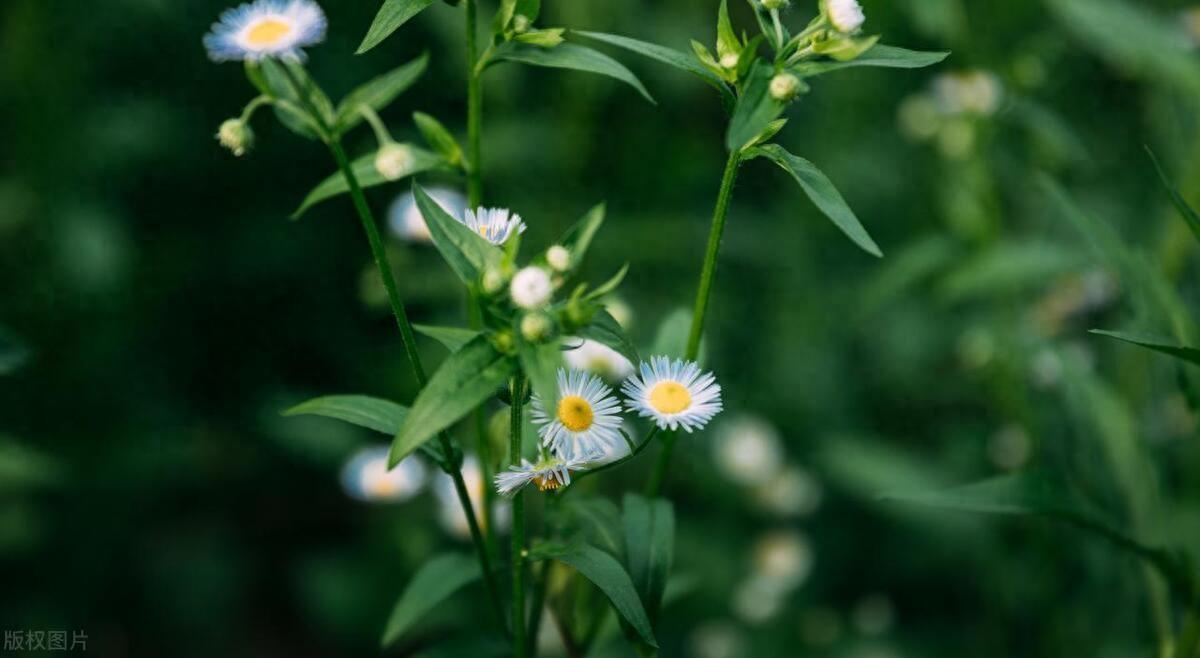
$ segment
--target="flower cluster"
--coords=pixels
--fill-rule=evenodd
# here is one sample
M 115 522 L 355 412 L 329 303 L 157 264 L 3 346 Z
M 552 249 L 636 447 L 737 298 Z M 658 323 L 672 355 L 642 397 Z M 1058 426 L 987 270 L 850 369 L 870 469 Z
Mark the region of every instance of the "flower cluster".
M 536 464 L 525 461 L 496 477 L 497 490 L 504 495 L 512 495 L 530 482 L 544 492 L 570 485 L 572 471 L 588 469 L 621 448 L 622 441 L 628 441 L 622 431 L 622 404 L 599 376 L 576 369 L 559 369 L 557 379 L 558 401 L 555 409 L 548 409 L 544 400 L 534 395 L 532 418 L 541 440 L 540 458 Z M 711 373 L 706 373 L 694 362 L 657 356 L 640 364 L 639 373 L 626 379 L 621 389 L 625 396 L 624 411 L 650 419 L 659 429 L 674 431 L 681 429 L 689 433 L 701 429 L 722 409 L 721 388 Z

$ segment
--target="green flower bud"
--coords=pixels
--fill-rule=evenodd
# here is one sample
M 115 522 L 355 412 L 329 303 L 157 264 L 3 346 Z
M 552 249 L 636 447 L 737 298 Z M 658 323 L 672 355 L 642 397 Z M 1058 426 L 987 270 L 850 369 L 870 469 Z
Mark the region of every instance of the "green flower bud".
M 234 155 L 239 157 L 243 155 L 253 146 L 254 134 L 249 125 L 240 118 L 225 120 L 220 126 L 216 136 L 220 144 L 231 151 Z
M 489 295 L 494 295 L 502 291 L 506 283 L 506 276 L 499 268 L 488 268 L 484 273 L 482 279 L 482 288 L 485 293 Z
M 531 26 L 531 21 L 526 15 L 518 14 L 513 17 L 512 24 L 513 30 L 518 34 L 526 32 Z
M 496 333 L 491 336 L 491 341 L 493 345 L 499 352 L 512 354 L 515 350 L 515 338 L 511 331 L 505 330 Z
M 522 319 L 520 325 L 521 334 L 525 341 L 532 343 L 541 343 L 550 338 L 554 331 L 554 322 L 546 313 L 536 312 L 525 315 Z
M 771 81 L 769 87 L 769 91 L 772 98 L 778 101 L 786 103 L 795 100 L 798 96 L 802 88 L 802 83 L 799 78 L 792 74 L 787 72 L 783 72 L 774 76 Z

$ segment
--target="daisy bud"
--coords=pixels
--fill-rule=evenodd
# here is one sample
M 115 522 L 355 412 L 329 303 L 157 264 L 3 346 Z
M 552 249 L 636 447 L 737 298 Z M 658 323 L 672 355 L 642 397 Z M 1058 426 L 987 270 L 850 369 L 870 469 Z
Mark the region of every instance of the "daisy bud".
M 406 146 L 392 142 L 385 144 L 379 148 L 374 161 L 375 168 L 386 180 L 393 181 L 398 180 L 411 171 L 414 161 L 411 150 Z
M 799 95 L 801 88 L 801 81 L 794 75 L 787 72 L 777 74 L 773 77 L 770 83 L 769 88 L 770 95 L 776 100 L 782 102 L 791 102 Z
M 518 13 L 513 19 L 512 23 L 513 31 L 519 34 L 526 32 L 531 26 L 531 20 L 526 16 Z
M 484 273 L 482 280 L 482 287 L 484 292 L 489 295 L 494 295 L 500 292 L 503 288 L 506 281 L 504 273 L 500 270 L 496 268 L 489 268 Z
M 527 267 L 517 272 L 510 285 L 510 292 L 513 302 L 519 307 L 529 310 L 540 308 L 549 302 L 553 293 L 553 286 L 549 274 L 543 269 L 539 267 Z
M 786 8 L 789 4 L 789 0 L 762 0 L 762 5 L 764 9 L 771 10 L 780 10 Z
M 858 31 L 865 21 L 865 14 L 858 0 L 823 0 L 822 7 L 824 13 L 833 27 L 844 34 L 852 34 Z
M 512 353 L 515 349 L 516 344 L 514 335 L 511 331 L 505 330 L 493 334 L 491 341 L 494 347 L 499 351 L 503 353 Z
M 571 267 L 571 255 L 568 249 L 559 245 L 553 245 L 547 251 L 546 256 L 547 262 L 554 271 L 561 272 L 565 272 Z
M 719 62 L 722 68 L 730 70 L 734 69 L 738 66 L 740 59 L 739 53 L 726 53 L 720 57 Z
M 254 134 L 249 125 L 240 118 L 225 120 L 221 125 L 216 136 L 220 144 L 231 151 L 234 155 L 239 157 L 243 155 L 253 146 Z
M 520 328 L 523 339 L 530 343 L 542 343 L 552 335 L 554 328 L 554 324 L 551 318 L 544 313 L 538 312 L 525 315 L 521 321 Z

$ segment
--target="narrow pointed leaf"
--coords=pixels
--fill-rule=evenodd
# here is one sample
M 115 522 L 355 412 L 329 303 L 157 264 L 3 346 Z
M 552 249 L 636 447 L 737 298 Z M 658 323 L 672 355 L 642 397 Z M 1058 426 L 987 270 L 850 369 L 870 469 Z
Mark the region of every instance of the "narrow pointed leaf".
M 376 111 L 381 111 L 386 107 L 399 95 L 409 88 L 426 70 L 428 63 L 428 53 L 421 56 L 365 83 L 348 94 L 339 105 L 336 112 L 335 123 L 338 132 L 345 132 L 364 120 L 360 107 L 365 105 Z
M 435 245 L 445 260 L 464 283 L 469 286 L 476 285 L 483 271 L 490 266 L 497 265 L 503 258 L 502 250 L 449 214 L 415 182 L 412 189 L 419 209 L 426 222 Z
M 586 31 L 572 31 L 572 33 L 609 44 L 669 65 L 694 75 L 719 91 L 731 106 L 734 98 L 729 88 L 720 77 L 697 62 L 695 58 L 674 49 L 656 44 L 618 35 Z
M 1147 151 L 1162 182 L 1176 208 L 1186 222 L 1195 237 L 1200 241 L 1200 215 L 1184 198 L 1179 190 L 1170 180 L 1152 151 L 1147 147 Z
M 413 326 L 417 332 L 432 338 L 440 343 L 452 352 L 456 352 L 481 334 L 477 331 L 453 327 L 443 327 L 417 324 Z
M 1141 332 L 1093 330 L 1089 333 L 1105 336 L 1136 345 L 1158 352 L 1172 356 L 1176 358 L 1193 364 L 1200 365 L 1200 349 L 1181 345 L 1170 339 Z
M 572 43 L 564 43 L 554 48 L 548 49 L 516 42 L 509 42 L 497 48 L 493 55 L 494 60 L 512 61 L 541 67 L 569 69 L 593 73 L 613 78 L 631 86 L 650 102 L 655 103 L 653 98 L 638 78 L 622 64 L 603 53 L 581 45 Z
M 802 63 L 791 69 L 802 77 L 811 77 L 842 69 L 860 67 L 900 68 L 909 69 L 921 68 L 940 63 L 951 54 L 945 51 L 917 51 L 879 44 L 875 46 L 855 59 L 843 62 L 833 61 L 811 62 Z
M 606 206 L 602 203 L 594 207 L 582 218 L 566 232 L 558 243 L 567 248 L 571 255 L 571 269 L 577 269 L 583 261 L 590 247 L 592 241 L 605 219 Z
M 667 315 L 659 326 L 652 348 L 652 355 L 664 355 L 673 358 L 681 358 L 685 355 L 693 313 L 690 309 L 678 308 Z
M 739 151 L 760 134 L 784 111 L 786 105 L 772 97 L 769 90 L 774 68 L 759 60 L 750 71 L 742 94 L 738 99 L 729 126 L 726 138 L 726 145 L 729 151 L 734 152 Z
M 425 113 L 415 112 L 413 116 L 414 122 L 429 146 L 449 163 L 456 166 L 463 162 L 463 153 L 459 144 L 446 128 L 435 118 Z
M 618 559 L 622 559 L 624 552 L 623 526 L 620 510 L 608 499 L 597 497 L 567 497 L 564 501 L 563 512 L 573 528 L 582 534 L 590 544 L 603 550 Z
M 831 181 L 810 161 L 791 154 L 776 144 L 768 144 L 750 149 L 747 153 L 747 158 L 764 157 L 775 163 L 791 175 L 818 208 L 848 237 L 863 250 L 877 257 L 882 257 L 882 252 L 855 215 Z
M 579 332 L 581 337 L 597 341 L 617 351 L 635 365 L 639 363 L 641 359 L 635 346 L 622 327 L 607 311 L 602 309 L 595 314 L 590 323 Z
M 616 559 L 600 549 L 584 544 L 570 545 L 544 544 L 531 551 L 530 560 L 553 559 L 573 567 L 597 586 L 608 598 L 621 617 L 636 631 L 643 641 L 654 647 L 658 647 L 648 617 L 628 573 Z
M 368 429 L 393 436 L 406 418 L 408 409 L 397 403 L 383 399 L 358 395 L 335 395 L 315 398 L 290 408 L 281 413 L 285 416 L 316 415 L 341 420 Z
M 518 338 L 518 356 L 522 367 L 530 381 L 534 393 L 540 400 L 543 408 L 552 414 L 558 403 L 557 374 L 563 363 L 562 354 L 556 341 L 537 345 Z
M 630 265 L 627 262 L 619 271 L 608 280 L 592 291 L 587 294 L 584 299 L 588 301 L 598 299 L 614 291 L 621 283 L 627 274 Z
M 477 559 L 471 556 L 459 554 L 449 554 L 434 558 L 420 568 L 409 583 L 389 617 L 382 639 L 381 645 L 386 648 L 394 643 L 422 617 L 439 604 L 464 587 L 481 578 L 482 570 Z
M 349 186 L 344 176 L 338 171 L 326 178 L 309 193 L 290 217 L 296 220 L 316 204 L 349 191 Z M 350 165 L 362 189 L 374 187 L 395 181 L 386 179 L 375 167 L 375 152 L 355 159 Z M 409 144 L 402 144 L 411 149 L 412 157 L 411 167 L 397 180 L 420 173 L 444 167 L 444 161 L 433 153 Z
M 363 40 L 355 54 L 362 54 L 375 47 L 410 19 L 436 2 L 438 0 L 385 0 Z
M 662 600 L 673 559 L 675 523 L 673 507 L 669 501 L 662 499 L 648 499 L 638 495 L 627 494 L 624 499 L 623 521 L 625 530 L 626 562 L 630 576 L 652 621 L 656 619 Z

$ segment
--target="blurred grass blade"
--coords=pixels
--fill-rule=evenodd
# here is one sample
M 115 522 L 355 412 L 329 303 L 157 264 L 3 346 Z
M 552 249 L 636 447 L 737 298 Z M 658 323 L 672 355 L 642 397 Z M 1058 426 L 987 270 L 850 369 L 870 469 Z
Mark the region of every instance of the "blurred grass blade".
M 433 558 L 419 569 L 406 588 L 389 617 L 380 645 L 385 648 L 393 644 L 423 616 L 437 605 L 465 586 L 481 578 L 482 571 L 478 560 L 472 556 L 457 554 L 449 554 Z
M 635 346 L 624 330 L 611 314 L 602 309 L 595 314 L 589 324 L 579 331 L 579 336 L 597 341 L 617 351 L 635 365 L 640 362 L 640 357 Z
M 615 558 L 598 548 L 584 544 L 569 545 L 553 544 L 543 544 L 530 551 L 530 560 L 553 559 L 573 567 L 597 586 L 608 598 L 621 617 L 635 630 L 642 640 L 653 647 L 658 647 L 647 615 L 629 574 Z
M 535 345 L 524 340 L 517 330 L 518 355 L 521 365 L 530 381 L 534 393 L 539 399 L 543 409 L 551 413 L 558 408 L 558 387 L 557 383 L 558 371 L 563 363 L 560 349 L 556 341 Z
M 464 283 L 469 287 L 477 284 L 484 270 L 499 263 L 503 258 L 503 253 L 500 248 L 492 244 L 455 218 L 451 216 L 418 185 L 414 183 L 413 190 L 417 205 L 425 220 L 435 245 L 445 260 Z
M 1195 364 L 1200 366 L 1200 349 L 1181 345 L 1169 339 L 1141 332 L 1129 332 L 1098 330 L 1091 330 L 1090 333 L 1105 336 L 1136 345 L 1158 352 Z
M 700 64 L 691 55 L 663 46 L 623 36 L 598 32 L 572 30 L 572 33 L 603 42 L 675 67 L 698 77 L 719 91 L 731 106 L 735 100 L 728 86 L 717 75 Z
M 770 160 L 788 172 L 797 182 L 813 202 L 841 231 L 863 250 L 876 257 L 882 257 L 882 252 L 844 200 L 827 176 L 808 160 L 791 154 L 778 145 L 768 144 L 750 149 L 746 154 L 746 158 L 764 157 Z
M 774 73 L 772 66 L 758 60 L 749 73 L 744 89 L 736 104 L 726 135 L 726 148 L 732 152 L 739 151 L 760 134 L 784 111 L 785 105 L 771 96 L 769 89 Z
M 330 175 L 309 192 L 298 208 L 292 214 L 290 219 L 296 220 L 315 205 L 328 199 L 348 192 L 349 186 L 344 176 L 339 172 Z M 361 187 L 365 189 L 395 181 L 385 179 L 375 166 L 375 152 L 356 158 L 350 165 Z M 436 169 L 444 166 L 444 161 L 433 153 L 409 144 L 402 144 L 411 149 L 412 159 L 410 167 L 401 178 Z
M 979 253 L 965 258 L 959 266 L 946 275 L 940 286 L 940 293 L 950 301 L 961 301 L 967 299 L 988 299 L 1000 295 L 1045 287 L 1047 280 L 1080 269 L 1087 262 L 1077 250 L 1047 242 L 1015 243 L 1007 241 L 996 241 Z
M 406 22 L 436 2 L 438 0 L 385 0 L 355 54 L 362 54 L 372 49 L 389 36 Z
M 408 413 L 408 408 L 389 400 L 359 395 L 335 395 L 315 398 L 290 408 L 282 412 L 283 416 L 314 415 L 341 420 L 368 429 L 389 435 L 395 435 Z
M 1173 184 L 1162 167 L 1152 150 L 1147 145 L 1146 149 L 1163 184 L 1176 208 L 1186 222 L 1195 237 L 1200 241 L 1200 215 L 1188 203 L 1184 198 L 1177 187 Z
M 673 508 L 670 502 L 664 499 L 650 499 L 634 494 L 625 494 L 623 505 L 623 523 L 625 532 L 626 562 L 630 576 L 652 622 L 656 620 L 673 560 L 674 546 L 675 520 Z
M 499 353 L 485 337 L 480 336 L 449 357 L 435 373 L 413 403 L 406 420 L 393 440 L 389 464 L 394 465 L 438 433 L 449 427 L 495 393 L 516 370 L 516 362 L 509 356 Z
M 542 67 L 568 69 L 593 73 L 613 78 L 629 84 L 651 103 L 656 103 L 638 78 L 622 64 L 603 53 L 581 45 L 570 43 L 563 43 L 553 48 L 544 48 L 510 41 L 497 48 L 492 56 L 494 60 L 512 61 Z
M 917 51 L 879 44 L 857 58 L 849 61 L 810 62 L 802 63 L 791 69 L 802 77 L 811 77 L 838 70 L 857 67 L 870 67 L 911 69 L 927 67 L 942 62 L 951 54 L 945 51 Z
M 424 325 L 414 325 L 414 330 L 437 341 L 447 348 L 452 352 L 456 352 L 473 339 L 481 334 L 477 331 L 453 327 L 447 327 Z
M 336 131 L 340 133 L 348 130 L 364 120 L 359 108 L 365 105 L 376 111 L 380 111 L 387 107 L 397 96 L 409 88 L 426 70 L 429 58 L 427 53 L 415 59 L 371 80 L 352 91 L 343 99 L 336 110 L 335 121 Z
M 606 205 L 601 203 L 591 209 L 565 233 L 558 243 L 569 250 L 571 257 L 570 266 L 572 270 L 577 269 L 582 263 L 596 234 L 604 221 L 606 212 Z

